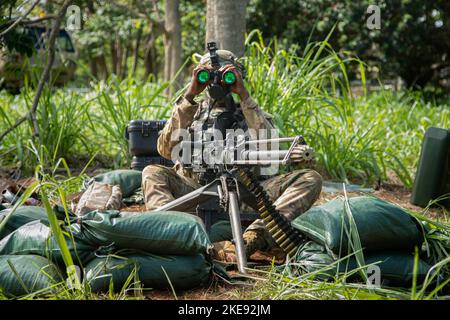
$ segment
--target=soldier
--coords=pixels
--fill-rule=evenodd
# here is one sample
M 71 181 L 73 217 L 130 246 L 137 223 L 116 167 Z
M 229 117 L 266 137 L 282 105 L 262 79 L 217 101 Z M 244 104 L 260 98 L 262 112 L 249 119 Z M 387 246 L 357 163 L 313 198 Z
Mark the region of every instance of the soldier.
M 211 81 L 202 84 L 196 79 L 196 75 L 199 70 L 212 68 L 210 54 L 208 53 L 201 58 L 200 63 L 194 70 L 190 85 L 185 94 L 178 98 L 174 107 L 170 118 L 161 132 L 158 141 L 158 151 L 163 157 L 170 159 L 174 147 L 178 144 L 180 140 L 172 139 L 172 134 L 176 129 L 201 128 L 204 123 L 212 123 L 225 109 L 225 102 L 214 100 L 210 93 Z M 310 208 L 320 195 L 322 184 L 322 178 L 316 171 L 309 169 L 303 169 L 280 175 L 274 176 L 262 182 L 263 187 L 269 195 L 278 211 L 291 221 Z M 148 210 L 153 210 L 200 187 L 198 177 L 193 175 L 191 171 L 186 170 L 179 162 L 172 168 L 156 165 L 149 165 L 143 170 L 142 179 L 142 186 L 146 208 Z M 239 125 L 243 130 L 252 129 L 257 132 L 262 129 L 269 130 L 274 128 L 272 120 L 250 96 L 244 84 L 243 79 L 245 72 L 243 65 L 238 62 L 235 55 L 231 52 L 226 50 L 217 50 L 222 72 L 231 71 L 235 73 L 236 81 L 230 87 L 231 91 L 239 96 L 240 102 L 237 106 L 237 110 L 243 120 Z M 243 236 L 246 247 L 247 258 L 257 250 L 265 250 L 276 244 L 266 229 L 262 220 L 256 220 L 245 231 Z M 194 99 L 207 88 L 204 100 L 198 102 Z M 235 257 L 232 253 L 226 260 L 235 262 Z M 232 247 L 231 242 L 228 248 Z

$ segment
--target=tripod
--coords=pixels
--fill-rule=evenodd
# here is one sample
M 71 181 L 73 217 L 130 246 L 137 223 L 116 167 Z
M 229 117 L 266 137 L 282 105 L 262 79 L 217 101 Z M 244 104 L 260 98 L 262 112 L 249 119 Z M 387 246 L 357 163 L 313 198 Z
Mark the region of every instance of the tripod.
M 256 198 L 242 183 L 238 181 L 234 175 L 234 170 L 221 173 L 220 176 L 208 184 L 197 189 L 154 210 L 159 211 L 173 210 L 185 212 L 191 212 L 195 210 L 197 215 L 203 218 L 208 230 L 212 222 L 211 219 L 211 214 L 215 215 L 215 218 L 227 217 L 230 220 L 234 244 L 236 248 L 237 264 L 240 273 L 246 274 L 247 261 L 242 231 L 241 218 L 248 220 L 254 220 L 258 218 L 258 214 L 241 214 L 240 204 L 244 202 L 255 209 L 256 203 Z M 221 210 L 210 209 L 218 204 Z M 222 213 L 227 211 L 228 217 Z M 214 214 L 215 210 L 218 214 Z

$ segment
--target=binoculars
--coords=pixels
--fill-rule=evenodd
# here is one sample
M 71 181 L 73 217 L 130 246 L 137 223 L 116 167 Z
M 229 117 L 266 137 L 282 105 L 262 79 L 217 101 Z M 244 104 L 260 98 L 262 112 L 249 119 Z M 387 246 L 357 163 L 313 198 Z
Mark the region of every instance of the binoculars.
M 219 80 L 223 80 L 224 84 L 229 85 L 230 85 L 234 84 L 236 80 L 236 76 L 234 72 L 230 71 L 226 71 L 222 73 L 221 71 L 217 70 L 210 71 L 206 69 L 201 69 L 203 70 L 198 71 L 196 77 L 198 82 L 202 84 L 204 84 L 209 81 L 218 78 Z

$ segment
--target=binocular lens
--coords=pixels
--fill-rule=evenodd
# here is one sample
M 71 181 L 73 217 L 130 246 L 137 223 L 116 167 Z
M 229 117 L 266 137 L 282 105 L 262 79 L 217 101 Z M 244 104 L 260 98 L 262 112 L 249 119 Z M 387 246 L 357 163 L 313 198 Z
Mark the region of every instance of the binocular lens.
M 197 73 L 197 79 L 200 83 L 204 84 L 205 83 L 209 80 L 210 76 L 209 72 L 206 70 L 202 70 Z
M 200 70 L 197 74 L 196 76 L 199 83 L 204 84 L 210 80 L 211 76 L 209 71 L 207 70 Z M 231 71 L 226 71 L 222 76 L 222 79 L 226 85 L 232 85 L 236 80 L 236 75 Z
M 234 72 L 230 71 L 226 71 L 223 75 L 223 80 L 225 84 L 229 85 L 233 84 L 236 80 L 236 76 L 235 76 Z

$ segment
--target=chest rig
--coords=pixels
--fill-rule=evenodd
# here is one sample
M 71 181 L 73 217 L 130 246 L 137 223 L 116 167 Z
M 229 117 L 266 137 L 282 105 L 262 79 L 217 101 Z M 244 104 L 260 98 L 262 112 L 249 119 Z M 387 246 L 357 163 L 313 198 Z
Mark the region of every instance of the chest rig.
M 246 132 L 248 129 L 244 116 L 239 104 L 226 105 L 228 106 L 218 105 L 214 100 L 206 99 L 200 104 L 196 114 L 194 116 L 194 120 L 189 129 L 190 136 L 193 142 L 197 144 L 202 144 L 202 148 L 193 148 L 192 153 L 192 166 L 196 168 L 196 177 L 199 183 L 204 184 L 208 183 L 216 178 L 215 173 L 211 170 L 206 169 L 202 170 L 197 168 L 203 168 L 202 164 L 205 160 L 205 155 L 208 155 L 208 145 L 211 145 L 216 140 L 224 140 L 226 137 L 227 129 L 235 130 L 240 129 Z

